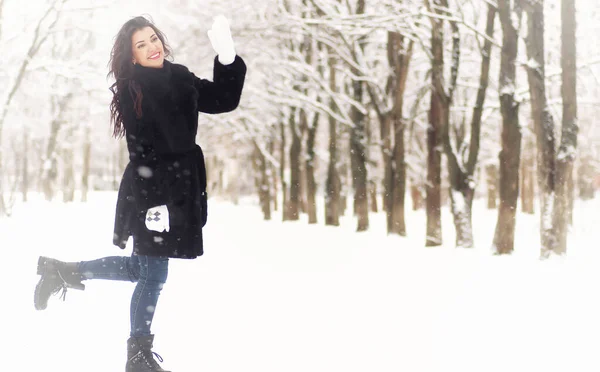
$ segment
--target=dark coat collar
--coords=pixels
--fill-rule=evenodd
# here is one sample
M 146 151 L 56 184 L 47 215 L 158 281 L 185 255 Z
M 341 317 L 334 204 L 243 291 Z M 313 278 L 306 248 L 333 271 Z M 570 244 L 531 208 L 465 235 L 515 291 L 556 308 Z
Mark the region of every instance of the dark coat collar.
M 162 68 L 150 68 L 141 66 L 136 64 L 134 67 L 133 79 L 137 81 L 145 90 L 150 92 L 158 98 L 167 94 L 173 89 L 178 90 L 185 86 L 193 86 L 194 82 L 192 73 L 185 66 L 165 60 Z M 189 90 L 187 87 L 183 90 Z
M 142 87 L 158 96 L 163 96 L 169 92 L 171 88 L 171 79 L 172 75 L 171 66 L 171 62 L 165 60 L 162 68 L 155 68 L 145 67 L 138 64 L 134 65 L 134 78 Z

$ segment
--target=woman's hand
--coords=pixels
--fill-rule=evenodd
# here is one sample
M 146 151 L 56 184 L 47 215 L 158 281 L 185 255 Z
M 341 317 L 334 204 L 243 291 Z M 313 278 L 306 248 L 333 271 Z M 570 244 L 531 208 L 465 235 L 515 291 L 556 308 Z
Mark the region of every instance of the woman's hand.
M 162 205 L 160 206 L 154 207 L 147 210 L 145 221 L 146 227 L 150 230 L 160 232 L 164 231 L 169 232 L 170 227 L 169 220 L 169 213 L 166 205 Z
M 236 54 L 231 34 L 228 20 L 222 15 L 216 16 L 211 29 L 207 31 L 208 36 L 213 48 L 218 55 L 219 62 L 225 65 L 231 64 L 235 59 Z

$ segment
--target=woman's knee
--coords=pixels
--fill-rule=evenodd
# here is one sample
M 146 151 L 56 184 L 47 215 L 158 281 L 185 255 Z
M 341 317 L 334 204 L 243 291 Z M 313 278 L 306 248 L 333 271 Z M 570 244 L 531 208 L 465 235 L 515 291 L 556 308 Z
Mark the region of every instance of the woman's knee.
M 139 256 L 138 256 L 140 263 L 140 280 L 144 280 L 148 283 L 163 284 L 166 282 L 168 275 L 168 257 Z

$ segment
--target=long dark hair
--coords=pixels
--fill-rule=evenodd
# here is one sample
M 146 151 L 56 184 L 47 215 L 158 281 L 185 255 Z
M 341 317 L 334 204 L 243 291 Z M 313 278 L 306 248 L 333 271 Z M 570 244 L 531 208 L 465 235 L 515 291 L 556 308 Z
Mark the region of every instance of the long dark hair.
M 166 41 L 165 35 L 148 19 L 142 16 L 138 16 L 129 20 L 123 25 L 115 38 L 115 42 L 111 52 L 108 76 L 114 76 L 115 82 L 110 88 L 113 94 L 112 101 L 110 105 L 111 123 L 113 127 L 113 135 L 116 139 L 124 136 L 125 132 L 123 121 L 122 109 L 120 99 L 120 94 L 129 92 L 134 102 L 134 108 L 137 118 L 141 117 L 142 113 L 141 105 L 143 96 L 139 84 L 133 78 L 134 69 L 132 49 L 132 37 L 135 32 L 146 27 L 151 27 L 159 38 L 163 45 L 165 58 L 172 54 L 171 50 Z

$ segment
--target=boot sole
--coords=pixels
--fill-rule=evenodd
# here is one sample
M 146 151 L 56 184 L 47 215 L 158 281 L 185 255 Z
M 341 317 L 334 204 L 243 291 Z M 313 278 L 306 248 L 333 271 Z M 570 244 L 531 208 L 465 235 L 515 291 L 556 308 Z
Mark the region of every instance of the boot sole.
M 34 294 L 34 305 L 36 310 L 45 310 L 47 307 L 47 303 L 43 304 L 40 304 L 39 297 L 39 290 L 41 283 L 41 278 L 40 281 L 36 286 Z

